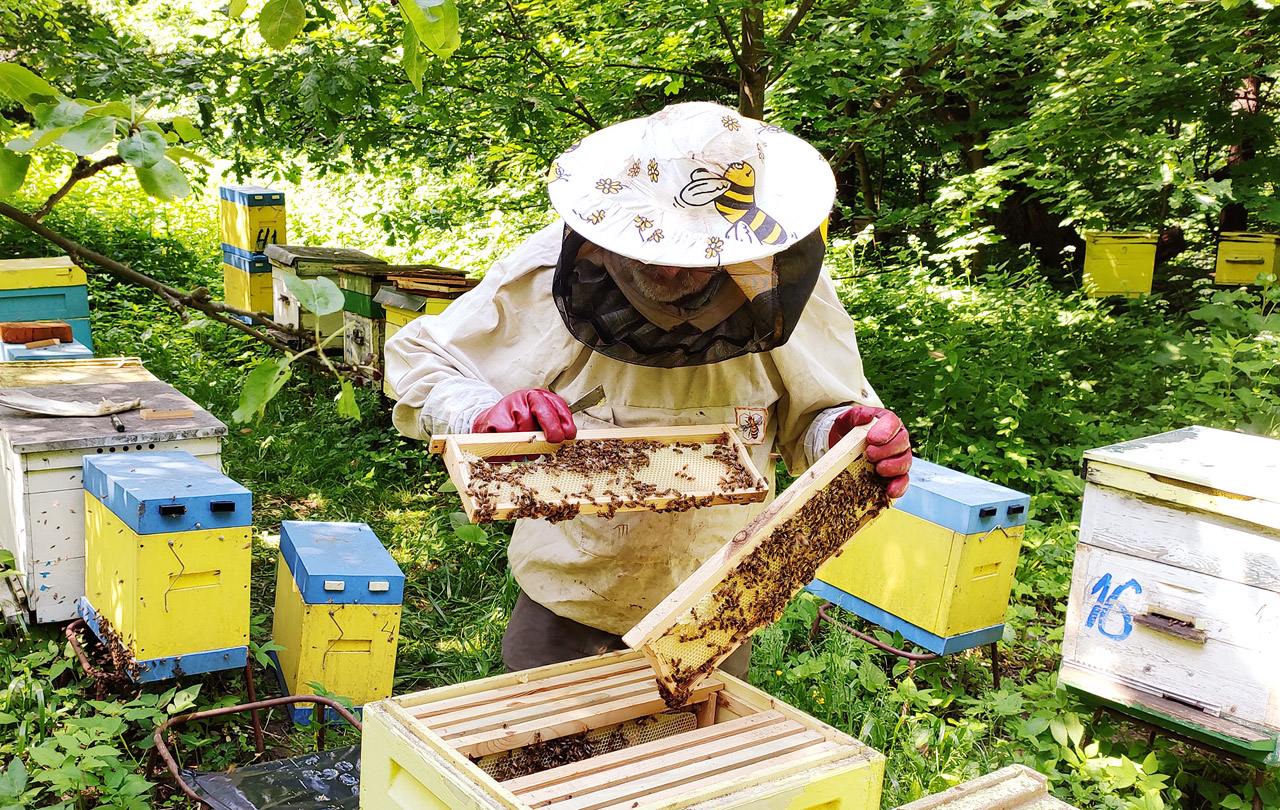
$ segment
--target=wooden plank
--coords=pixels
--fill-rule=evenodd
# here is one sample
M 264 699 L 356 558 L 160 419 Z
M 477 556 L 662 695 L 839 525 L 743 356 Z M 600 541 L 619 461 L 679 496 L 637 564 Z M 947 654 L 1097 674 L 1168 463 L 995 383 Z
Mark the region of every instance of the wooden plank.
M 1280 530 L 1280 503 L 1249 496 L 1242 496 L 1196 483 L 1176 480 L 1166 476 L 1102 463 L 1091 462 L 1086 465 L 1086 482 L 1105 486 L 1165 502 L 1178 504 L 1184 507 L 1227 516 L 1257 524 L 1275 530 Z M 1280 482 L 1272 485 L 1280 491 Z
M 1086 484 L 1080 528 L 1080 543 L 1157 561 L 1213 577 L 1280 592 L 1280 531 L 1269 530 L 1254 524 L 1179 506 L 1174 503 L 1148 500 L 1120 490 L 1097 484 Z
M 62 340 L 58 338 L 45 338 L 47 339 L 35 340 L 24 343 L 24 348 L 29 349 L 42 348 L 52 346 L 61 346 Z
M 1071 806 L 1048 794 L 1047 777 L 1023 765 L 1011 765 L 992 773 L 970 780 L 937 793 L 900 806 L 895 810 L 997 810 L 1074 810 Z
M 822 760 L 842 756 L 840 746 L 827 742 L 815 732 L 802 732 L 795 735 L 736 751 L 708 761 L 671 769 L 664 773 L 626 782 L 616 787 L 557 802 L 552 807 L 556 810 L 603 810 L 607 808 L 630 808 L 642 806 L 660 806 L 668 799 L 709 788 L 716 791 L 710 795 L 721 795 L 731 792 L 732 780 L 745 772 L 758 774 L 765 770 L 777 773 L 778 766 L 802 760 Z
M 778 715 L 775 720 L 700 741 L 689 740 L 689 732 L 668 739 L 683 740 L 686 744 L 667 748 L 640 758 L 634 756 L 635 749 L 625 749 L 617 753 L 633 753 L 624 766 L 620 764 L 572 779 L 562 780 L 539 790 L 519 791 L 507 784 L 520 799 L 533 808 L 596 796 L 607 792 L 624 791 L 634 783 L 659 784 L 681 768 L 690 773 L 706 773 L 728 758 L 749 748 L 776 751 L 780 744 L 792 743 L 795 738 L 814 734 L 801 726 Z M 807 743 L 815 742 L 811 736 L 805 736 Z
M 759 713 L 623 749 L 504 782 L 504 787 L 518 795 L 532 795 L 552 786 L 558 786 L 594 775 L 615 772 L 638 763 L 643 763 L 671 752 L 700 745 L 727 737 L 748 733 L 754 729 L 784 722 L 786 718 L 781 712 L 774 711 Z
M 552 453 L 564 443 L 549 443 L 542 432 L 514 432 L 498 434 L 444 434 L 432 437 L 429 447 L 430 453 L 442 453 L 447 439 L 454 439 L 461 450 L 483 457 Z M 641 440 L 650 439 L 667 443 L 684 442 L 707 442 L 727 433 L 736 434 L 735 426 L 723 424 L 705 425 L 657 426 L 630 428 L 614 428 L 579 431 L 573 441 L 614 439 L 619 440 Z
M 655 690 L 648 700 L 629 697 L 564 713 L 553 722 L 540 719 L 450 740 L 457 750 L 467 756 L 481 756 L 578 733 L 659 713 L 669 707 Z M 697 703 L 724 687 L 721 681 L 710 679 L 700 685 L 690 696 L 688 703 Z
M 143 408 L 140 412 L 141 418 L 145 421 L 178 420 L 183 419 L 189 419 L 193 417 L 195 413 L 193 409 L 160 410 L 148 409 Z
M 642 699 L 651 695 L 655 688 L 651 677 L 645 675 L 628 681 L 606 685 L 564 696 L 552 696 L 521 706 L 506 706 L 505 710 L 444 724 L 433 722 L 429 727 L 443 738 L 452 739 L 542 719 L 554 720 L 570 711 L 628 699 Z
M 442 715 L 468 709 L 483 708 L 494 702 L 539 695 L 556 689 L 594 683 L 598 680 L 637 672 L 646 677 L 652 677 L 652 672 L 647 662 L 638 656 L 628 656 L 626 659 L 550 677 L 531 679 L 527 681 L 493 689 L 481 689 L 446 699 L 436 700 L 413 706 L 409 712 L 417 719 L 426 721 L 429 725 Z

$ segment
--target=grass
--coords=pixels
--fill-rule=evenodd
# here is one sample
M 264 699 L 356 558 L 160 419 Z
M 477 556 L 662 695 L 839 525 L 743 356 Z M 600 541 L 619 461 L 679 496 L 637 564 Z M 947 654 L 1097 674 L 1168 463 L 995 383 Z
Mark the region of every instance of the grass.
M 883 398 L 905 417 L 922 456 L 1032 494 L 1033 504 L 1006 627 L 1002 688 L 994 690 L 985 651 L 975 650 L 913 667 L 829 626 L 809 636 L 817 605 L 809 596 L 795 599 L 782 620 L 757 636 L 750 677 L 758 686 L 873 745 L 888 757 L 884 807 L 891 807 L 1016 761 L 1048 773 L 1056 794 L 1082 808 L 1240 807 L 1253 798 L 1249 771 L 1158 738 L 1153 747 L 1134 727 L 1106 719 L 1091 725 L 1090 711 L 1054 688 L 1079 510 L 1079 463 L 1082 450 L 1191 423 L 1255 428 L 1279 412 L 1280 393 L 1267 364 L 1280 361 L 1272 320 L 1278 295 L 1216 291 L 1188 278 L 1172 280 L 1168 294 L 1134 302 L 1100 302 L 1052 288 L 1029 270 L 999 270 L 978 278 L 941 276 L 899 254 L 878 258 L 886 272 L 841 282 L 841 296 L 856 320 L 869 374 Z M 277 529 L 282 519 L 360 520 L 369 523 L 404 570 L 407 582 L 395 690 L 403 693 L 500 672 L 499 642 L 516 590 L 506 566 L 507 525 L 457 531 L 457 496 L 438 491 L 445 478 L 440 462 L 394 432 L 379 394 L 358 388 L 362 422 L 338 418 L 333 381 L 300 371 L 255 425 L 232 425 L 222 451 L 225 468 L 254 492 L 253 642 L 269 640 Z M 182 805 L 148 768 L 151 728 L 174 711 L 235 703 L 245 692 L 238 673 L 154 686 L 93 700 L 54 628 L 39 628 L 30 637 L 0 640 L 0 805 L 133 808 Z M 147 294 L 93 277 L 94 329 L 102 353 L 139 354 L 150 369 L 230 424 L 243 377 L 266 353 L 237 333 L 203 320 L 184 323 Z M 221 286 L 210 205 L 157 206 L 122 188 L 111 191 L 109 207 L 92 190 L 66 200 L 49 224 L 175 284 Z M 182 735 L 189 763 L 216 769 L 253 759 L 244 725 L 196 725 Z M 47 249 L 20 231 L 0 230 L 0 256 L 41 255 Z M 276 722 L 271 739 L 274 754 L 304 749 L 311 737 Z M 834 275 L 851 276 L 860 247 L 838 242 L 831 252 Z M 307 209 L 298 218 L 323 242 L 324 211 Z M 1275 777 L 1262 788 L 1265 808 L 1280 808 Z M 475 266 L 489 240 L 455 262 Z M 271 691 L 272 678 L 259 669 L 259 693 Z

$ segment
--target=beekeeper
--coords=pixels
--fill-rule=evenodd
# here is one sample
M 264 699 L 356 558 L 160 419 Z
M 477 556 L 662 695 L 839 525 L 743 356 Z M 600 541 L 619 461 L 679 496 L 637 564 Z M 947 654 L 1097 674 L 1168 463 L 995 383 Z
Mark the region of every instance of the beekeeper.
M 386 343 L 386 375 L 399 397 L 392 418 L 402 434 L 423 440 L 434 434 L 543 430 L 551 442 L 574 437 L 577 429 L 733 423 L 751 452 L 754 465 L 773 483 L 772 449 L 797 475 L 853 427 L 880 417 L 869 436 L 868 455 L 896 498 L 905 491 L 911 458 L 907 433 L 865 380 L 853 325 L 822 265 L 827 220 L 836 188 L 830 166 L 810 144 L 786 132 L 713 103 L 683 103 L 588 135 L 553 161 L 548 177 L 549 198 L 560 217 L 489 269 L 482 282 L 439 315 L 419 317 Z M 521 590 L 501 648 L 507 669 L 518 670 L 623 648 L 620 637 L 761 510 L 758 504 L 721 506 L 670 514 L 631 512 L 612 517 L 584 516 L 554 524 L 544 520 L 518 520 L 509 547 L 509 563 Z M 606 401 L 571 417 L 568 404 L 601 385 Z M 745 674 L 749 652 L 744 646 L 721 667 L 731 674 Z

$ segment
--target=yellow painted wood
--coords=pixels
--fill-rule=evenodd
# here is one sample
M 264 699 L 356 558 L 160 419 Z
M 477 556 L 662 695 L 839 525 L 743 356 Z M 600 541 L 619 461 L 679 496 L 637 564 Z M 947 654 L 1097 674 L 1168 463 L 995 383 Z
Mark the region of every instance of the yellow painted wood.
M 253 312 L 264 312 L 271 313 L 273 309 L 272 288 L 272 277 L 270 273 L 247 273 L 231 265 L 223 264 L 224 280 L 224 301 L 229 305 Z
M 485 695 L 526 685 L 532 703 L 542 682 L 591 677 L 595 671 L 616 672 L 619 664 L 642 660 L 637 652 L 607 654 L 378 701 L 365 707 L 362 746 L 361 807 L 369 810 L 393 808 L 435 810 L 530 810 L 530 806 L 455 750 L 414 715 L 431 713 L 432 703 L 472 698 L 483 707 Z M 725 688 L 718 694 L 733 706 L 720 717 L 735 717 L 776 710 L 802 724 L 819 743 L 744 768 L 706 761 L 701 772 L 681 785 L 678 781 L 638 800 L 630 798 L 615 807 L 642 807 L 646 810 L 712 810 L 872 810 L 879 807 L 884 768 L 884 757 L 851 737 L 719 671 Z M 607 794 L 594 801 L 587 794 L 552 800 L 543 810 L 587 804 L 603 804 Z M 603 780 L 609 785 L 624 784 L 615 780 Z
M 277 654 L 290 694 L 316 694 L 310 682 L 319 683 L 330 693 L 351 699 L 356 706 L 390 697 L 392 691 L 401 609 L 400 605 L 306 604 L 282 555 L 278 562 L 273 630 L 273 641 L 283 647 Z
M 221 241 L 247 251 L 261 253 L 267 244 L 287 244 L 286 206 L 252 206 L 240 205 L 230 200 L 221 199 L 220 207 Z
M 65 256 L 55 257 L 0 260 L 0 290 L 12 290 L 72 286 L 81 286 L 87 284 L 85 271 L 72 263 L 69 257 Z
M 107 620 L 137 661 L 247 645 L 249 628 L 250 527 L 204 530 L 139 536 L 89 492 L 85 492 L 85 593 L 98 614 Z
M 1218 247 L 1214 280 L 1216 284 L 1230 285 L 1255 284 L 1259 274 L 1276 275 L 1280 266 L 1278 259 L 1280 252 L 1280 235 L 1267 233 L 1223 232 Z
M 1122 233 L 1088 232 L 1086 236 L 1086 246 L 1083 279 L 1083 285 L 1087 294 L 1093 297 L 1119 296 L 1136 297 L 1150 293 L 1155 261 L 1157 234 L 1144 232 Z
M 940 637 L 949 637 L 999 624 L 1004 620 L 1023 534 L 1023 526 L 967 536 L 897 509 L 890 509 L 860 533 L 856 552 L 848 551 L 826 562 L 815 577 Z

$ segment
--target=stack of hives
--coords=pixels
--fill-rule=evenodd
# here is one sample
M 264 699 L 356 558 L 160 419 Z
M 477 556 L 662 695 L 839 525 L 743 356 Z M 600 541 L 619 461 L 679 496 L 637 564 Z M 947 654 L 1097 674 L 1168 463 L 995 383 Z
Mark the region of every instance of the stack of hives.
M 328 694 L 350 699 L 355 706 L 390 696 L 394 672 L 404 581 L 404 575 L 370 528 L 364 523 L 286 521 L 282 522 L 273 625 L 273 641 L 282 648 L 273 655 L 284 693 L 293 695 L 316 694 L 314 683 Z M 296 703 L 289 711 L 297 723 L 309 723 L 312 709 Z
M 185 452 L 143 453 L 83 457 L 86 563 L 85 594 L 76 605 L 81 616 L 108 651 L 118 669 L 139 683 L 190 674 L 243 667 L 248 656 L 251 499 L 250 491 Z
M 224 299 L 227 304 L 247 311 L 258 312 L 271 316 L 273 312 L 271 267 L 265 252 L 267 245 L 287 242 L 285 196 L 283 192 L 257 186 L 224 186 L 219 188 L 220 203 L 219 207 L 224 279 Z
M 378 291 L 374 300 L 384 309 L 385 321 L 383 343 L 411 321 L 423 315 L 433 315 L 441 313 L 454 300 L 479 283 L 476 279 L 466 278 L 461 271 L 430 265 L 417 265 L 397 268 L 387 277 L 391 284 Z M 384 381 L 383 391 L 390 397 L 397 398 L 394 390 Z
M 47 258 L 0 260 L 0 361 L 35 361 L 80 359 L 94 356 L 89 317 L 86 273 L 65 256 Z
M 381 260 L 356 249 L 303 246 L 297 245 L 270 245 L 265 251 L 271 267 L 273 303 L 273 317 L 276 322 L 310 334 L 316 330 L 322 340 L 343 328 L 344 319 L 342 310 L 317 316 L 303 307 L 289 284 L 289 278 L 311 280 L 324 277 L 338 285 L 340 276 L 338 265 L 356 265 L 365 266 L 383 264 Z

